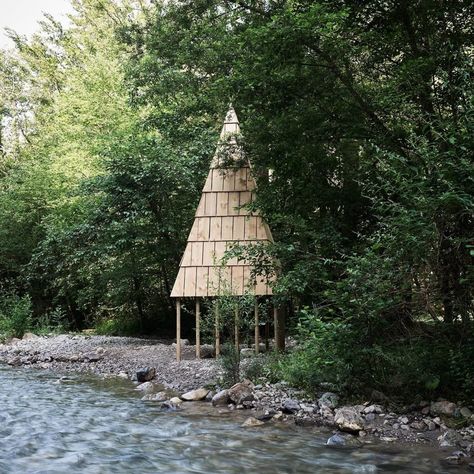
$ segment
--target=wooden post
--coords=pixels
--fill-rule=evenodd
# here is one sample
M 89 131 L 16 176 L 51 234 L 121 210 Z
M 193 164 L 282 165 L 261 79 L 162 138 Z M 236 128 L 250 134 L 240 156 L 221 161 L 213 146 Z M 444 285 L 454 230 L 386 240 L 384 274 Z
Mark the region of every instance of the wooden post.
M 195 313 L 196 321 L 196 358 L 200 360 L 200 315 L 201 317 L 200 310 L 200 302 L 199 298 L 196 298 L 196 315 Z
M 275 306 L 274 309 L 274 317 L 275 335 L 274 333 L 275 341 L 275 351 L 285 351 L 285 307 L 281 307 L 279 308 Z
M 239 309 L 238 305 L 236 305 L 235 310 L 235 318 L 234 322 L 235 326 L 234 328 L 235 342 L 235 348 L 238 353 L 239 351 Z
M 179 363 L 181 360 L 181 303 L 179 297 L 176 301 L 176 358 Z
M 256 296 L 255 301 L 255 307 L 254 311 L 255 315 L 255 326 L 254 330 L 255 338 L 255 354 L 259 355 L 259 319 L 258 300 Z
M 215 310 L 215 354 L 216 358 L 219 357 L 220 353 L 220 339 L 219 318 L 219 310 L 218 303 L 216 303 Z
M 276 306 L 274 306 L 273 309 L 274 330 L 274 350 L 276 351 L 278 350 L 277 345 L 278 347 L 278 342 L 277 344 L 279 330 L 278 323 L 278 310 Z

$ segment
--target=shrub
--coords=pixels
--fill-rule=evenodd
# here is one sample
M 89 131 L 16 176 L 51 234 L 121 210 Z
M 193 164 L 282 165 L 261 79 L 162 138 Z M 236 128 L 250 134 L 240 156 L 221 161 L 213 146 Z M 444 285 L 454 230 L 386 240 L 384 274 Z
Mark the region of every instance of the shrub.
M 21 338 L 26 331 L 32 327 L 32 305 L 29 296 L 19 296 L 14 293 L 4 293 L 0 295 L 0 334 L 4 337 L 14 337 Z

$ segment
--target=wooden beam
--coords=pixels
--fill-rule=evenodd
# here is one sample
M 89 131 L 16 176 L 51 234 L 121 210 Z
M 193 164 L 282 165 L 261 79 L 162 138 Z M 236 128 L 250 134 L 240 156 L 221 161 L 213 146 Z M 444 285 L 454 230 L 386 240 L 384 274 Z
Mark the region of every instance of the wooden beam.
M 254 332 L 255 342 L 255 354 L 259 355 L 259 315 L 258 300 L 256 296 L 255 301 L 255 309 L 254 307 L 255 320 L 254 324 L 255 324 Z
M 239 349 L 239 310 L 238 303 L 235 308 L 234 328 L 235 344 L 235 349 L 238 353 Z
M 179 363 L 181 360 L 181 303 L 179 297 L 176 301 L 176 358 Z
M 219 307 L 217 302 L 216 301 L 215 312 L 215 354 L 216 358 L 220 356 L 220 338 L 219 317 Z
M 196 329 L 195 327 L 196 333 L 196 358 L 200 360 L 200 318 L 201 314 L 200 305 L 200 299 L 196 297 L 196 315 L 195 313 L 196 321 Z
M 274 310 L 275 342 L 275 350 L 281 352 L 285 350 L 285 307 L 276 307 L 275 305 Z

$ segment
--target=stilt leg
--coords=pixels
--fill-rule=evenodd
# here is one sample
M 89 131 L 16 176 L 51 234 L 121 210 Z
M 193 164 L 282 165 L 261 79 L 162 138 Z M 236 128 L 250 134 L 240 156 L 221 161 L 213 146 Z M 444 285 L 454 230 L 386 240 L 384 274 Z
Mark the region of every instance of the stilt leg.
M 199 298 L 196 298 L 196 350 L 196 358 L 200 360 L 200 318 L 201 314 L 200 307 L 200 302 Z
M 176 301 L 176 358 L 179 363 L 181 360 L 181 303 L 179 297 Z
M 276 306 L 275 305 L 273 309 L 274 329 L 274 350 L 277 351 L 278 351 L 278 337 L 279 333 L 278 316 L 278 310 Z
M 220 353 L 220 337 L 219 316 L 219 309 L 218 304 L 216 304 L 215 311 L 215 352 L 216 358 L 219 357 Z
M 255 344 L 255 354 L 259 354 L 259 315 L 258 304 L 258 300 L 259 299 L 255 298 L 255 307 L 254 311 L 255 317 L 255 326 L 254 330 Z
M 234 328 L 235 342 L 235 347 L 236 351 L 239 351 L 239 311 L 238 304 L 235 309 L 235 318 L 234 322 L 235 326 Z

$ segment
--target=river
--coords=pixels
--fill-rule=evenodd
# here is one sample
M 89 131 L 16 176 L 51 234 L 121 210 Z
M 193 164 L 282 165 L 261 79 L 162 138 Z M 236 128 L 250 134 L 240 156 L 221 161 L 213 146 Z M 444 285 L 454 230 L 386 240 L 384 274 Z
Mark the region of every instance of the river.
M 391 445 L 380 443 L 356 449 L 329 448 L 325 444 L 330 432 L 319 429 L 280 427 L 270 424 L 256 428 L 240 428 L 243 419 L 233 414 L 218 414 L 215 409 L 206 408 L 204 403 L 187 405 L 185 410 L 178 412 L 162 412 L 155 404 L 142 402 L 130 382 L 73 375 L 61 383 L 57 374 L 29 369 L 14 369 L 0 366 L 0 473 L 42 474 L 107 473 L 211 473 L 240 474 L 247 473 L 270 474 L 283 473 L 308 474 L 322 473 L 436 473 L 451 472 L 439 464 L 443 454 L 427 447 Z

